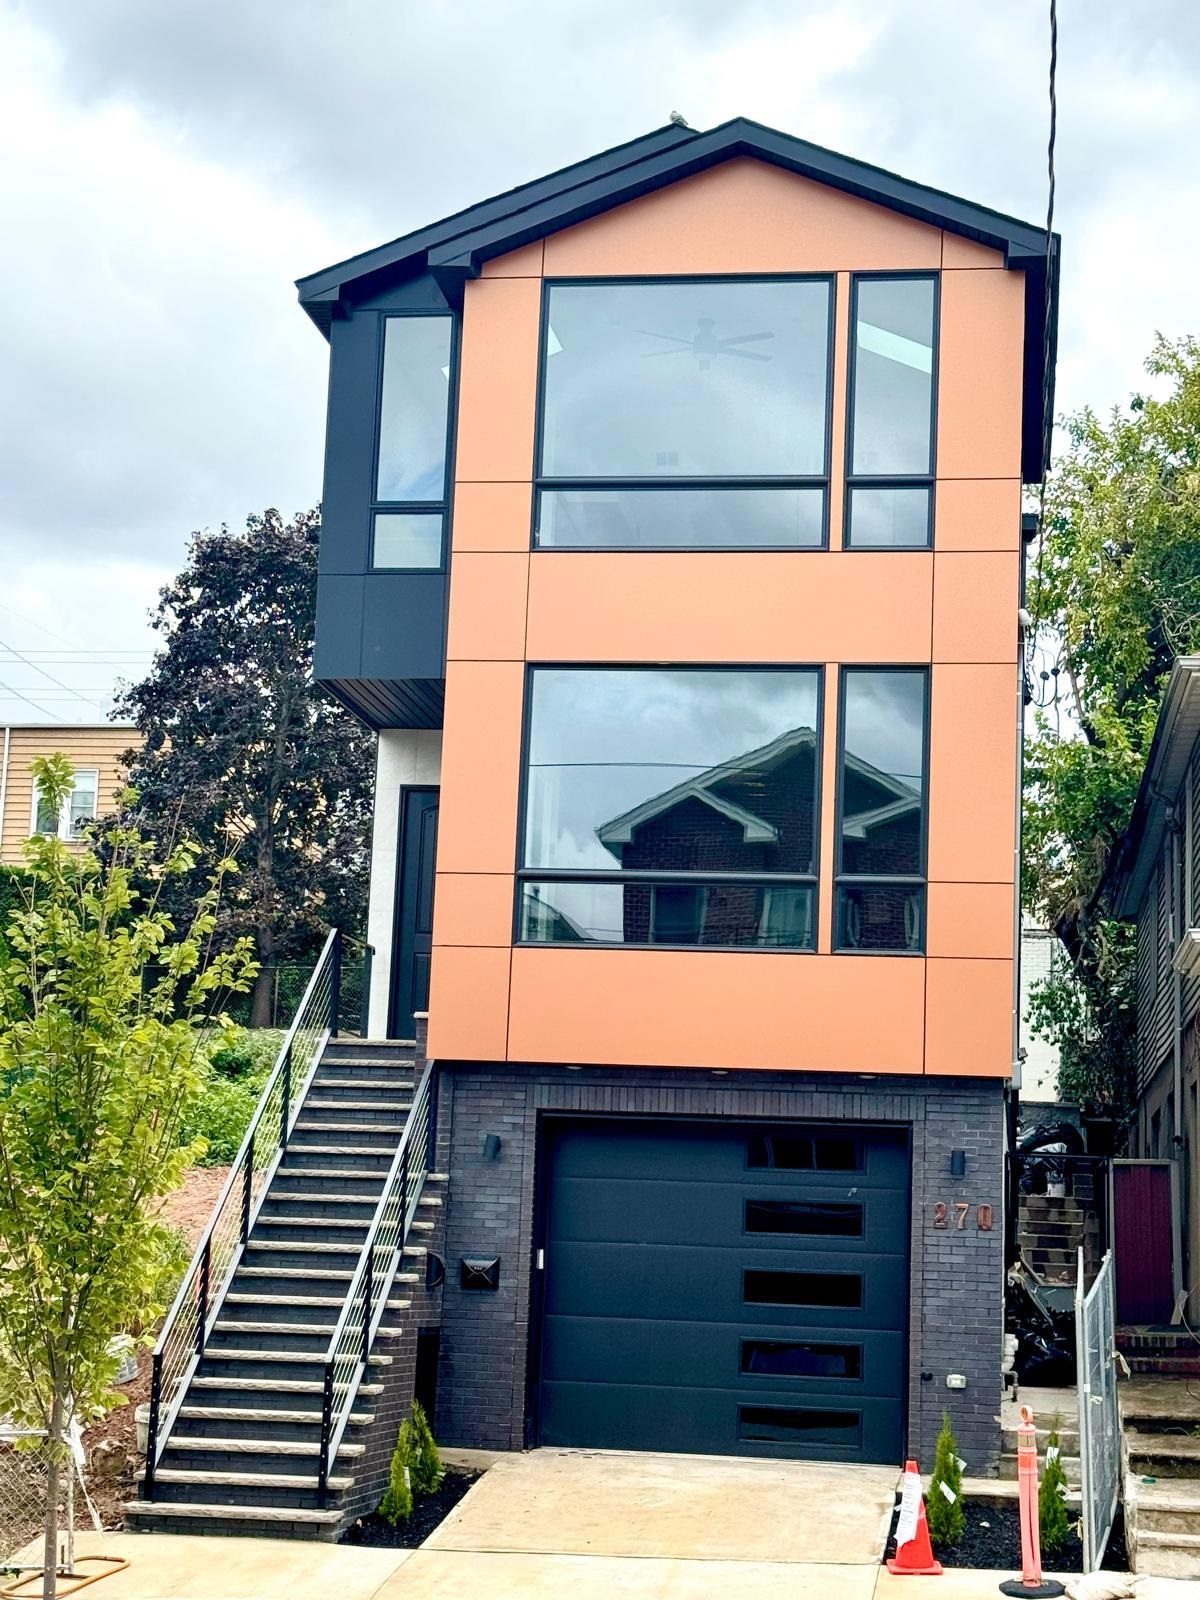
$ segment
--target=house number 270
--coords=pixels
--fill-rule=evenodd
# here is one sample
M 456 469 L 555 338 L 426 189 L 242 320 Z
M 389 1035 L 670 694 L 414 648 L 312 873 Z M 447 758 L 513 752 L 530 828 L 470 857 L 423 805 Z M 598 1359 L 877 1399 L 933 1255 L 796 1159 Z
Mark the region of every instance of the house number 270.
M 964 1231 L 972 1206 L 967 1202 L 956 1202 L 951 1206 L 944 1202 L 936 1202 L 933 1206 L 933 1228 L 946 1229 L 951 1226 L 951 1213 L 954 1219 L 953 1225 L 956 1231 Z M 975 1206 L 977 1227 L 979 1231 L 993 1231 L 993 1208 L 991 1204 L 982 1203 Z

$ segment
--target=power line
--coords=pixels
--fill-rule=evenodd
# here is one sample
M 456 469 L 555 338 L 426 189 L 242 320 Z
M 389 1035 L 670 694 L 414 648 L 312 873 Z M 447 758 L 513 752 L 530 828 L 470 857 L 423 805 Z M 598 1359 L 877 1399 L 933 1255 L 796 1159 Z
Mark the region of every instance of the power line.
M 0 691 L 6 692 L 18 698 L 55 722 L 60 722 L 64 719 L 29 697 L 20 690 L 0 680 Z
M 57 678 L 9 644 L 0 639 L 0 646 L 18 661 L 31 668 L 54 685 L 87 704 L 96 703 L 96 697 L 83 694 Z

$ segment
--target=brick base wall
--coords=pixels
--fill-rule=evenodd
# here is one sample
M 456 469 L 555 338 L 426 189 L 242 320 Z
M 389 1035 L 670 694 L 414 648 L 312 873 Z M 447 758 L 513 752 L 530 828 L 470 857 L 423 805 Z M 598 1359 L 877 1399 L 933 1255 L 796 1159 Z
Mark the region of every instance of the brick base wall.
M 587 1068 L 583 1069 L 459 1064 L 444 1065 L 440 1075 L 446 1163 L 450 1178 L 446 1225 L 447 1281 L 443 1296 L 437 1427 L 439 1442 L 460 1447 L 519 1449 L 526 1446 L 527 1378 L 538 1120 L 543 1113 L 644 1114 L 751 1119 L 878 1122 L 903 1125 L 911 1132 L 913 1168 L 909 1338 L 908 1446 L 928 1468 L 943 1409 L 949 1409 L 969 1473 L 984 1476 L 998 1469 L 1003 1315 L 1005 1095 L 1000 1080 L 835 1077 L 825 1074 L 734 1074 L 722 1079 L 705 1072 Z M 500 1257 L 500 1288 L 492 1293 L 459 1288 L 461 1256 Z M 966 1177 L 950 1177 L 951 1150 L 966 1151 Z M 489 1133 L 501 1138 L 499 1157 L 485 1160 L 482 1143 Z M 992 1230 L 978 1228 L 978 1206 L 992 1207 Z M 947 1227 L 934 1226 L 934 1206 L 945 1204 Z M 948 1374 L 965 1376 L 966 1389 L 947 1389 Z M 957 1228 L 956 1201 L 968 1204 L 964 1228 Z

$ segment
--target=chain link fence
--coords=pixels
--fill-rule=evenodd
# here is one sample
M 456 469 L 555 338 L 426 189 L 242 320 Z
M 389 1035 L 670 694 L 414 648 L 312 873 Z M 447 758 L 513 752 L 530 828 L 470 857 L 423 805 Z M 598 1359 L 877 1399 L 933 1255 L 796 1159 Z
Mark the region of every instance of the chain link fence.
M 304 964 L 282 964 L 267 968 L 270 978 L 269 1015 L 264 1025 L 270 1028 L 286 1029 L 296 1012 L 315 967 L 315 962 Z M 359 1034 L 362 1028 L 365 975 L 365 964 L 361 961 L 342 963 L 339 1013 L 337 1031 L 346 1034 Z M 249 1027 L 253 1000 L 252 994 L 233 996 L 226 1009 L 235 1022 Z
M 43 1434 L 21 1430 L 0 1423 L 0 1566 L 12 1561 L 19 1550 L 41 1535 L 45 1516 L 49 1465 Z M 60 1476 L 60 1517 L 66 1517 L 69 1472 L 63 1471 Z

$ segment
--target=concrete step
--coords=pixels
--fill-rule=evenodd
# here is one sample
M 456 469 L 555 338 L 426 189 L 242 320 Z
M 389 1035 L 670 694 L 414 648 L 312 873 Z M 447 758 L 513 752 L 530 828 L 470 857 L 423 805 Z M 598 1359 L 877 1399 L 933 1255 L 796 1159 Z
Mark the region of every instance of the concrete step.
M 213 1436 L 187 1436 L 180 1440 L 173 1436 L 166 1443 L 164 1453 L 184 1450 L 200 1453 L 220 1453 L 310 1458 L 313 1454 L 314 1444 L 306 1441 L 234 1437 L 224 1438 Z M 338 1450 L 338 1458 L 362 1456 L 365 1452 L 365 1445 L 358 1443 L 342 1443 Z
M 229 1407 L 194 1405 L 185 1405 L 178 1412 L 179 1418 L 199 1422 L 233 1421 L 248 1423 L 262 1422 L 320 1426 L 322 1419 L 321 1409 L 279 1409 L 255 1407 Z M 374 1421 L 374 1412 L 352 1412 L 348 1420 L 349 1425 L 356 1427 L 366 1426 Z
M 290 1396 L 295 1395 L 323 1395 L 323 1381 L 309 1379 L 249 1378 L 220 1375 L 210 1377 L 201 1375 L 193 1378 L 189 1387 L 189 1395 L 192 1389 L 208 1393 L 227 1391 L 238 1395 L 254 1393 L 262 1395 Z M 373 1396 L 382 1393 L 383 1384 L 362 1382 L 357 1390 L 358 1396 Z
M 337 1510 L 304 1510 L 290 1507 L 274 1508 L 261 1506 L 251 1507 L 191 1502 L 183 1505 L 176 1503 L 148 1502 L 140 1500 L 123 1504 L 122 1508 L 128 1520 L 134 1523 L 143 1521 L 154 1522 L 177 1520 L 181 1517 L 212 1522 L 310 1523 L 314 1526 L 335 1527 L 342 1514 Z
M 1136 1475 L 1175 1480 L 1200 1479 L 1200 1437 L 1188 1434 L 1154 1433 L 1126 1428 L 1127 1459 L 1130 1471 Z
M 1138 1575 L 1180 1579 L 1194 1579 L 1200 1576 L 1200 1533 L 1176 1533 L 1145 1530 L 1138 1532 L 1134 1562 Z
M 1078 1456 L 1062 1455 L 1061 1459 L 1069 1489 L 1079 1490 L 1081 1485 L 1081 1463 Z M 1016 1481 L 1018 1477 L 1018 1459 L 1015 1453 L 1005 1453 L 1001 1455 L 999 1466 L 999 1475 L 1002 1480 Z M 1039 1478 L 1045 1467 L 1044 1454 L 1039 1451 Z

